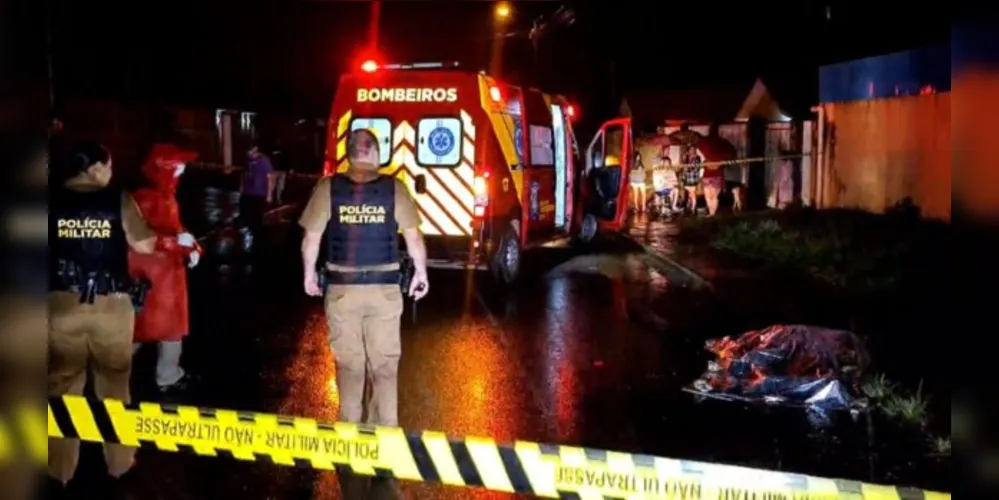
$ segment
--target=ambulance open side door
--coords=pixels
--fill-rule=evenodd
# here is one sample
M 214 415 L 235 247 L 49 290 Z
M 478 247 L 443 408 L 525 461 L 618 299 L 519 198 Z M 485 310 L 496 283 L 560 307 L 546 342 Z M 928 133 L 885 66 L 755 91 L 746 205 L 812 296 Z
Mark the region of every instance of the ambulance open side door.
M 590 143 L 585 153 L 580 204 L 577 217 L 579 221 L 579 240 L 589 241 L 598 233 L 602 231 L 612 232 L 623 230 L 626 221 L 629 205 L 628 179 L 633 158 L 632 133 L 630 118 L 620 118 L 605 122 Z

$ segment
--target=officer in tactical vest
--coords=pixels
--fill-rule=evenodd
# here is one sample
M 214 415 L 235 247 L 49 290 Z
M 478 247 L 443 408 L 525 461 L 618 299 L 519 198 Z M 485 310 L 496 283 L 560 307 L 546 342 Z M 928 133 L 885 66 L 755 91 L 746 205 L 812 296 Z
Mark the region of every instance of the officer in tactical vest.
M 132 297 L 144 295 L 129 278 L 127 259 L 129 245 L 141 254 L 154 251 L 155 235 L 142 217 L 133 199 L 122 191 L 108 187 L 112 172 L 110 152 L 99 144 L 85 144 L 75 150 L 66 164 L 65 182 L 55 184 L 51 191 L 49 221 L 49 358 L 48 385 L 49 395 L 83 394 L 89 363 L 94 375 L 93 386 L 97 397 L 128 401 L 135 308 Z M 49 439 L 48 487 L 59 491 L 73 477 L 79 457 L 79 443 L 75 440 Z M 104 449 L 110 485 L 117 492 L 122 486 L 120 479 L 132 466 L 134 448 L 109 443 Z
M 340 397 L 340 419 L 349 422 L 361 422 L 366 367 L 371 370 L 372 391 L 366 422 L 391 426 L 397 425 L 397 369 L 401 351 L 400 326 L 403 298 L 400 286 L 400 254 L 397 235 L 401 230 L 415 267 L 415 274 L 407 291 L 417 301 L 428 293 L 425 246 L 419 229 L 420 221 L 415 203 L 404 183 L 390 176 L 379 175 L 380 154 L 377 138 L 368 129 L 351 132 L 347 146 L 349 168 L 346 173 L 323 178 L 318 183 L 299 221 L 305 232 L 302 247 L 305 293 L 314 296 L 325 294 L 325 306 L 331 346 L 335 356 Z M 325 236 L 328 256 L 321 271 L 327 273 L 329 285 L 325 291 L 320 289 L 316 265 L 320 240 Z

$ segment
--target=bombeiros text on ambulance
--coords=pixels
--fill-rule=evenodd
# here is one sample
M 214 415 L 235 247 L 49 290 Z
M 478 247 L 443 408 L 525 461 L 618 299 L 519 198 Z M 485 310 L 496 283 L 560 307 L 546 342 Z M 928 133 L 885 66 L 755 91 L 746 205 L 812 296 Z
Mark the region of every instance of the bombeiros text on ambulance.
M 357 89 L 356 102 L 421 102 L 452 103 L 457 101 L 458 97 L 458 88 L 381 88 L 363 89 Z

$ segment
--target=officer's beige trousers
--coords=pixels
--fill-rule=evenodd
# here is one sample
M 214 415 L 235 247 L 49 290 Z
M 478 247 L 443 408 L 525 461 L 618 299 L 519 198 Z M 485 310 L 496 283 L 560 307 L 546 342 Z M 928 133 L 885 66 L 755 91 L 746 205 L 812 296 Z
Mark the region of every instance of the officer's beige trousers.
M 327 290 L 325 305 L 330 344 L 336 360 L 337 382 L 340 399 L 340 421 L 361 422 L 366 375 L 372 380 L 371 397 L 367 406 L 366 423 L 393 426 L 398 425 L 398 365 L 401 353 L 400 325 L 403 306 L 402 294 L 398 285 L 331 285 Z
M 97 296 L 93 304 L 79 304 L 79 294 L 52 291 L 49 295 L 49 396 L 60 396 L 66 394 L 83 394 L 89 362 L 95 376 L 94 389 L 98 398 L 112 398 L 126 402 L 130 400 L 129 383 L 132 360 L 132 344 L 134 324 L 134 310 L 128 295 Z M 65 439 L 49 439 L 49 475 L 67 483 L 75 472 L 79 457 L 79 441 Z M 109 474 L 116 477 L 128 471 L 135 453 L 135 449 L 115 444 L 105 444 L 105 456 Z

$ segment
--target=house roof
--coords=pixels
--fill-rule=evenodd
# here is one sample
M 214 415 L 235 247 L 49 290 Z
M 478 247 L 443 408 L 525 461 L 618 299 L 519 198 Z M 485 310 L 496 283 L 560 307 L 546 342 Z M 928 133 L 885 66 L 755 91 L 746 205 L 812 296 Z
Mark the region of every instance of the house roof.
M 757 116 L 767 119 L 780 120 L 783 114 L 775 100 L 761 80 L 757 79 L 726 85 L 717 85 L 675 90 L 641 91 L 626 94 L 621 105 L 622 114 L 632 117 L 638 127 L 642 128 L 661 124 L 665 121 L 678 122 L 704 123 L 725 122 Z

